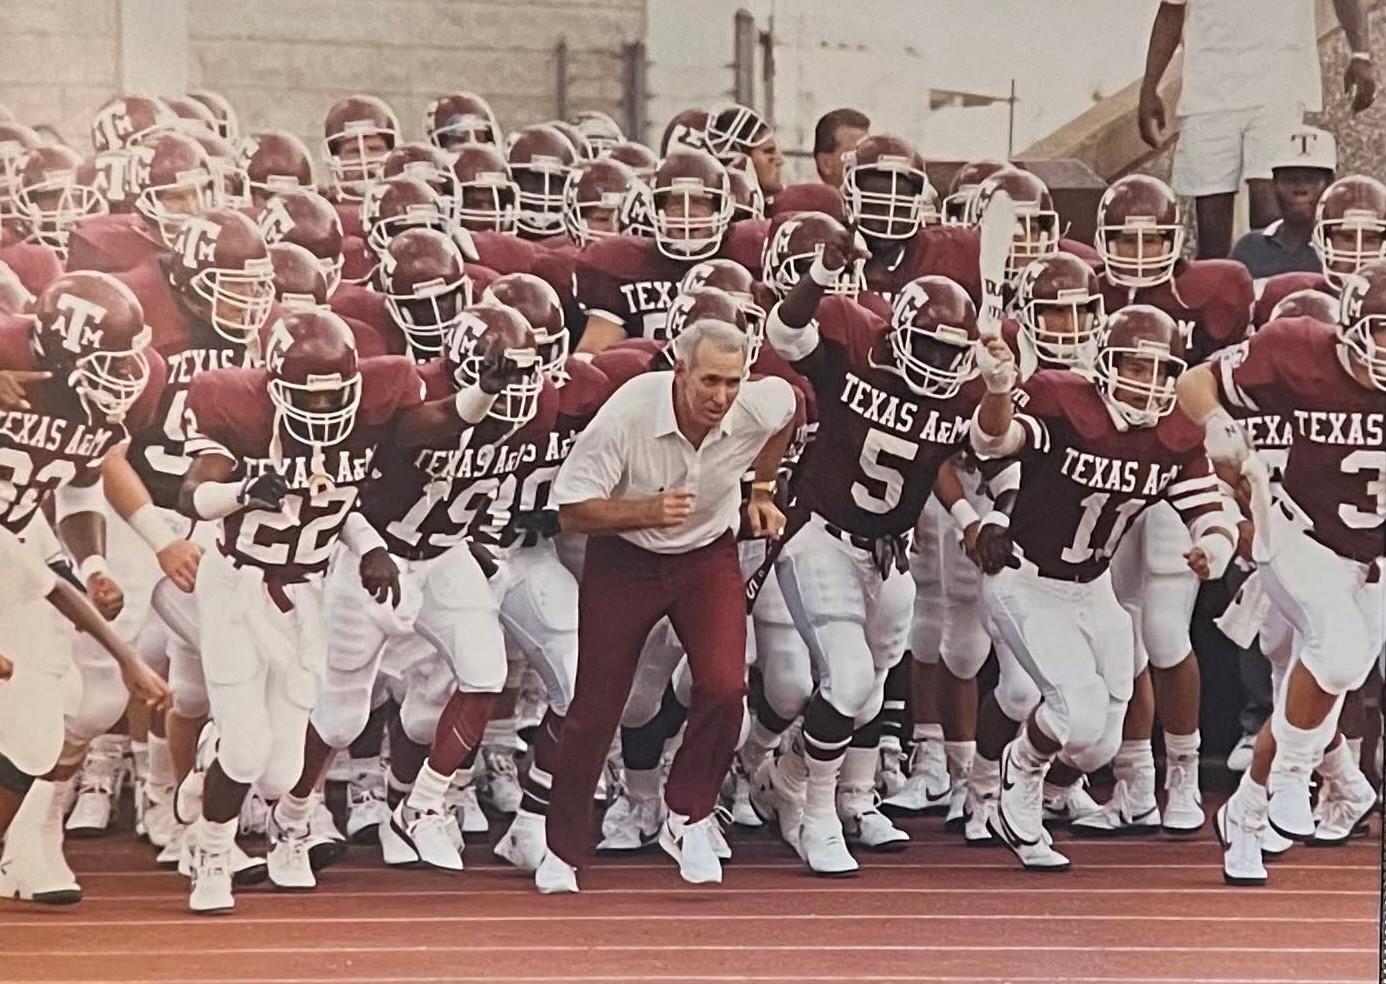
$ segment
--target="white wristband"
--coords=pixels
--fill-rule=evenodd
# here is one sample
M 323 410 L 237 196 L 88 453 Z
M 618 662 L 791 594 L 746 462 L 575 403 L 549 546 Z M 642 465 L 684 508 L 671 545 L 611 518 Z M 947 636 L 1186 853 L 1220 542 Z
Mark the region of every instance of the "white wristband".
M 811 280 L 820 287 L 827 288 L 837 284 L 843 270 L 830 270 L 823 264 L 821 254 L 815 256 L 808 272 Z
M 157 507 L 150 503 L 141 507 L 126 520 L 132 528 L 150 547 L 157 555 L 180 538 L 166 523 Z
M 79 573 L 84 584 L 90 581 L 92 577 L 98 574 L 109 574 L 109 566 L 105 557 L 100 555 L 91 555 L 82 561 L 79 567 Z
M 1216 580 L 1223 576 L 1235 552 L 1235 546 L 1227 537 L 1217 531 L 1213 531 L 1205 534 L 1196 541 L 1194 546 L 1202 550 L 1208 561 L 1210 572 L 1210 579 Z
M 1010 524 L 1010 516 L 1004 512 L 997 510 L 993 510 L 986 515 L 982 520 L 982 525 L 993 525 L 998 526 L 1004 529 L 1008 529 Z
M 980 521 L 979 514 L 968 500 L 964 498 L 954 503 L 949 509 L 955 524 L 960 531 L 965 531 L 972 525 Z
M 383 537 L 360 512 L 352 511 L 345 521 L 340 535 L 344 544 L 361 558 L 375 549 L 388 549 Z
M 459 391 L 456 395 L 454 403 L 457 414 L 460 419 L 469 424 L 476 424 L 482 421 L 490 411 L 496 399 L 496 394 L 489 394 L 482 390 L 479 385 L 474 384 Z
M 1357 61 L 1364 61 L 1370 63 L 1374 60 L 1370 52 L 1366 51 L 1356 51 L 1351 53 L 1350 60 Z
M 238 482 L 203 482 L 193 491 L 192 503 L 196 518 L 207 520 L 217 520 L 233 514 L 241 508 L 242 504 L 240 496 L 242 484 Z

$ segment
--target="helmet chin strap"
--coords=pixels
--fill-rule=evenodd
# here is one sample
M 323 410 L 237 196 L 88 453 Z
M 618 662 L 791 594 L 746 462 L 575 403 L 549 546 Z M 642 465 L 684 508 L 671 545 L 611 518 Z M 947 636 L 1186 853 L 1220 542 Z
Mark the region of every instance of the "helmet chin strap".
M 310 496 L 316 497 L 325 493 L 335 487 L 335 483 L 327 472 L 325 453 L 321 445 L 313 443 L 311 453 L 308 489 Z M 282 469 L 284 460 L 283 437 L 285 416 L 282 410 L 276 410 L 274 422 L 274 432 L 269 449 L 269 459 L 276 469 Z

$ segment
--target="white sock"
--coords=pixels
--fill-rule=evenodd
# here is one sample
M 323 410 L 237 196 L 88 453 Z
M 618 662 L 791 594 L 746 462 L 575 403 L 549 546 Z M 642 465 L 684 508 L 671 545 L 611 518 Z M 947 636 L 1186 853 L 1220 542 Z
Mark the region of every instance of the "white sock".
M 1349 740 L 1343 740 L 1327 751 L 1318 767 L 1319 772 L 1326 782 L 1339 786 L 1349 783 L 1360 773 L 1357 756 L 1355 756 Z
M 779 744 L 782 736 L 767 728 L 757 719 L 752 717 L 749 731 L 740 751 L 740 759 L 748 774 L 753 774 Z
M 807 777 L 805 807 L 805 817 L 823 818 L 828 817 L 836 817 L 836 790 L 844 756 L 840 755 L 826 762 L 806 755 L 804 759 L 807 770 Z
M 1120 780 L 1132 781 L 1139 772 L 1146 771 L 1153 775 L 1154 769 L 1154 760 L 1151 739 L 1122 740 L 1112 764 L 1114 776 Z
M 1351 750 L 1354 762 L 1360 763 L 1363 744 L 1363 738 L 1345 738 L 1345 742 Z
M 932 723 L 916 723 L 913 727 L 913 738 L 916 743 L 928 741 L 944 741 L 944 733 L 941 723 L 934 722 Z
M 950 778 L 956 782 L 965 780 L 972 771 L 976 754 L 976 740 L 952 742 L 945 740 L 944 749 Z
M 1275 770 L 1297 774 L 1306 780 L 1322 754 L 1322 738 L 1316 739 L 1320 730 L 1318 726 L 1312 729 L 1302 729 L 1289 723 L 1284 709 L 1277 705 L 1272 714 L 1272 732 L 1277 744 Z
M 623 781 L 628 794 L 632 799 L 643 800 L 655 799 L 660 793 L 661 770 L 657 767 L 649 770 L 624 769 Z
M 971 773 L 969 777 L 969 786 L 977 796 L 994 795 L 998 792 L 1000 781 L 1000 760 L 991 760 L 978 753 L 973 760 Z
M 147 775 L 149 784 L 156 788 L 166 788 L 175 784 L 176 778 L 168 742 L 165 737 L 150 735 L 148 743 Z
M 865 748 L 849 746 L 844 753 L 838 777 L 838 787 L 845 791 L 869 791 L 874 788 L 876 771 L 879 758 L 878 748 L 872 747 Z
M 150 763 L 150 743 L 155 739 L 151 734 L 148 741 L 136 741 L 132 739 L 130 745 L 133 772 L 136 780 L 144 780 L 149 775 Z
M 1164 738 L 1167 755 L 1170 760 L 1177 759 L 1184 763 L 1191 759 L 1197 759 L 1201 745 L 1200 731 L 1196 730 L 1188 735 L 1177 735 L 1164 731 Z
M 229 852 L 234 844 L 238 821 L 214 822 L 200 817 L 194 826 L 195 843 L 203 850 L 213 853 Z
M 1017 766 L 1026 771 L 1034 773 L 1046 771 L 1054 756 L 1038 750 L 1030 738 L 1028 728 L 1024 728 L 1012 746 L 1014 750 L 1014 756 Z
M 406 802 L 410 808 L 425 812 L 443 812 L 445 795 L 451 783 L 451 775 L 445 776 L 432 769 L 429 763 L 425 762 L 421 768 Z
M 1269 796 L 1267 788 L 1255 782 L 1251 777 L 1250 770 L 1243 774 L 1237 789 L 1227 803 L 1229 812 L 1242 816 L 1263 817 L 1268 813 Z
M 312 808 L 312 797 L 300 798 L 288 793 L 279 800 L 274 809 L 274 818 L 277 825 L 288 832 L 300 834 L 306 832 Z

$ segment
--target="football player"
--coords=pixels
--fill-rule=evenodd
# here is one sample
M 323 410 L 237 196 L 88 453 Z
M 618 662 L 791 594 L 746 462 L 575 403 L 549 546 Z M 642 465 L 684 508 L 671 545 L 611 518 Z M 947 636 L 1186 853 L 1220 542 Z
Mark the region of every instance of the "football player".
M 489 103 L 481 96 L 465 91 L 440 96 L 431 101 L 424 111 L 423 130 L 430 143 L 446 151 L 457 152 L 471 144 L 500 144 L 502 140 L 501 131 Z
M 1184 560 L 1202 578 L 1222 576 L 1238 538 L 1198 433 L 1173 411 L 1175 379 L 1185 367 L 1182 335 L 1172 317 L 1149 305 L 1132 305 L 1110 316 L 1092 374 L 1046 371 L 1034 374 L 1016 394 L 1014 360 L 1001 338 L 990 340 L 980 360 L 988 394 L 973 420 L 972 445 L 984 458 L 1021 454 L 1022 478 L 1007 520 L 993 514 L 979 532 L 977 550 L 983 564 L 982 606 L 989 632 L 1017 658 L 1040 690 L 1042 699 L 1002 756 L 1000 793 L 992 830 L 1028 868 L 1056 870 L 1068 867 L 1068 859 L 1053 849 L 1042 823 L 1044 777 L 1061 750 L 1078 769 L 1091 772 L 1117 756 L 1137 668 L 1131 621 L 1112 590 L 1108 567 L 1133 519 L 1157 501 L 1168 500 L 1189 527 L 1193 542 Z
M 308 150 L 297 136 L 282 130 L 267 130 L 241 136 L 236 143 L 238 166 L 246 174 L 246 190 L 249 208 L 262 208 L 272 196 L 299 188 L 310 190 L 314 188 L 311 157 Z
M 1381 450 L 1386 436 L 1386 264 L 1376 260 L 1360 268 L 1343 290 L 1341 318 L 1335 328 L 1306 318 L 1275 320 L 1244 342 L 1190 373 L 1179 389 L 1180 406 L 1190 420 L 1204 425 L 1209 454 L 1220 464 L 1239 469 L 1251 455 L 1251 442 L 1231 415 L 1276 413 L 1293 422 L 1294 432 L 1278 497 L 1257 507 L 1254 555 L 1271 606 L 1299 635 L 1292 664 L 1236 793 L 1217 814 L 1214 826 L 1224 847 L 1224 879 L 1231 884 L 1262 884 L 1266 879 L 1259 836 L 1267 823 L 1292 841 L 1312 839 L 1317 825 L 1309 801 L 1309 777 L 1317 762 L 1325 787 L 1321 795 L 1338 800 L 1331 841 L 1342 839 L 1373 809 L 1373 787 L 1362 778 L 1347 743 L 1333 736 L 1343 695 L 1363 684 L 1381 647 L 1384 632 L 1379 567 L 1386 550 L 1386 457 Z
M 24 239 L 48 247 L 62 260 L 66 260 L 68 238 L 72 226 L 82 218 L 105 213 L 109 207 L 95 187 L 82 180 L 80 156 L 66 146 L 39 147 L 28 152 L 18 164 L 18 173 L 13 190 L 18 214 L 25 228 Z M 5 254 L 0 247 L 0 258 Z

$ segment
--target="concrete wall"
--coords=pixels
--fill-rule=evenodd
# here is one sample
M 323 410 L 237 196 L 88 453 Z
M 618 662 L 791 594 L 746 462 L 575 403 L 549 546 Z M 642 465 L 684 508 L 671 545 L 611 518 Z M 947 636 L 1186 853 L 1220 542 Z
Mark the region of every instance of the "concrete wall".
M 229 96 L 247 128 L 281 127 L 297 133 L 316 147 L 325 110 L 336 98 L 359 91 L 380 94 L 394 106 L 408 137 L 419 137 L 423 108 L 432 97 L 450 89 L 469 88 L 488 97 L 506 127 L 549 119 L 557 113 L 555 45 L 565 36 L 569 46 L 569 109 L 598 108 L 622 119 L 622 44 L 645 36 L 645 0 L 238 0 L 0 0 L 0 99 L 25 122 L 54 122 L 72 143 L 85 149 L 87 124 L 94 109 L 125 84 L 186 76 L 188 84 L 216 88 Z M 170 12 L 153 44 L 154 27 L 140 25 L 151 9 Z M 163 29 L 183 18 L 186 36 L 169 39 Z

